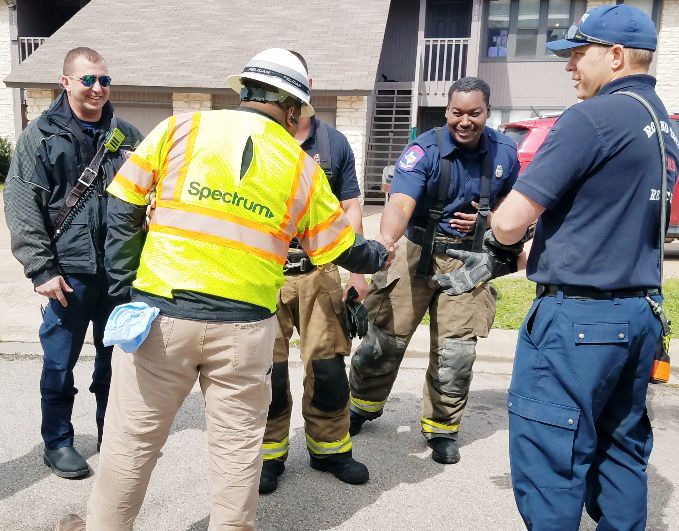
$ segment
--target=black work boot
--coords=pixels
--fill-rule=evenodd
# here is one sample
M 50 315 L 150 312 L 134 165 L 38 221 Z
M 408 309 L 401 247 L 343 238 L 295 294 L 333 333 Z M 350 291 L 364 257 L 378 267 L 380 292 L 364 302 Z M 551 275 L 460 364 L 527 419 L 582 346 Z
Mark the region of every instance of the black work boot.
M 435 461 L 442 464 L 454 464 L 460 461 L 460 453 L 456 441 L 449 438 L 439 437 L 435 437 L 426 441 L 427 443 L 432 450 L 431 458 Z
M 283 462 L 275 460 L 264 460 L 259 485 L 259 494 L 266 494 L 276 491 L 278 484 L 278 477 L 285 471 L 285 465 Z
M 353 459 L 351 451 L 343 453 L 330 455 L 323 457 L 318 457 L 310 454 L 310 465 L 313 469 L 332 473 L 336 478 L 345 483 L 357 485 L 366 483 L 369 479 L 369 475 L 368 468 L 363 464 Z
M 45 448 L 43 460 L 45 464 L 51 468 L 57 476 L 64 478 L 78 478 L 88 476 L 90 472 L 87 462 L 82 457 L 72 446 L 68 446 L 52 450 Z
M 352 437 L 357 434 L 361 431 L 363 425 L 366 421 L 373 420 L 359 414 L 352 410 L 350 410 L 350 420 L 349 433 Z

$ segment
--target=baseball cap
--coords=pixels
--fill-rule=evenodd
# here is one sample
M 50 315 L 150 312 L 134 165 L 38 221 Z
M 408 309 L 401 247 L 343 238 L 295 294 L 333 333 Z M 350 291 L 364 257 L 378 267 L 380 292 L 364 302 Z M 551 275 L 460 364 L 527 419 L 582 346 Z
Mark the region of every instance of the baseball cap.
M 611 46 L 617 44 L 630 48 L 646 49 L 656 51 L 657 35 L 655 25 L 649 16 L 638 8 L 623 4 L 598 7 L 585 13 L 579 23 L 571 26 L 566 34 L 566 38 L 546 43 L 547 48 L 560 57 L 569 57 L 571 49 L 589 44 L 601 44 Z

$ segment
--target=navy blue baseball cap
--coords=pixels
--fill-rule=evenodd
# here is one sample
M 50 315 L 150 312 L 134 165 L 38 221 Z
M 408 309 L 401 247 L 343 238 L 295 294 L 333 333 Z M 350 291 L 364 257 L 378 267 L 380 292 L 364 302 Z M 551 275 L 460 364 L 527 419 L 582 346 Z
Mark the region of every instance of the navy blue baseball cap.
M 611 46 L 617 44 L 630 48 L 645 49 L 655 51 L 657 43 L 657 34 L 655 26 L 650 17 L 640 9 L 623 4 L 598 7 L 585 13 L 579 23 L 570 27 L 567 33 L 566 38 L 546 43 L 547 48 L 558 56 L 569 57 L 571 49 L 590 44 L 601 44 Z

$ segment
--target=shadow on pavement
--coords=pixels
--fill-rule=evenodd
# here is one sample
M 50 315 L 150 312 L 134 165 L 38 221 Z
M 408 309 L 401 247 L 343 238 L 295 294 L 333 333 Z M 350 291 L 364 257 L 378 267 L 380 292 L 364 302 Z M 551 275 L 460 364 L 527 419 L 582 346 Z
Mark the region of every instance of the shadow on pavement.
M 43 457 L 44 447 L 42 443 L 35 446 L 30 452 L 10 461 L 0 463 L 0 478 L 4 478 L 0 485 L 0 500 L 10 497 L 19 492 L 44 479 L 52 474 L 51 469 L 43 463 Z M 89 435 L 76 436 L 75 447 L 84 459 L 88 459 L 96 453 L 97 436 Z M 78 481 L 76 480 L 64 480 L 68 481 Z
M 260 497 L 256 527 L 262 530 L 285 529 L 310 529 L 325 529 L 333 528 L 341 525 L 363 508 L 372 505 L 380 496 L 404 483 L 419 483 L 443 472 L 446 466 L 431 461 L 425 440 L 420 433 L 419 421 L 421 397 L 410 393 L 397 393 L 390 397 L 384 416 L 375 421 L 365 424 L 361 433 L 354 438 L 354 457 L 369 466 L 371 479 L 365 486 L 352 486 L 343 484 L 329 474 L 313 471 L 309 468 L 302 427 L 295 429 L 291 441 L 290 454 L 277 491 L 272 494 Z M 480 390 L 471 393 L 459 441 L 461 447 L 491 436 L 507 426 L 505 403 L 506 393 L 502 391 Z M 189 526 L 189 531 L 205 531 L 209 525 L 209 516 Z M 301 498 L 305 502 L 303 511 L 291 505 Z

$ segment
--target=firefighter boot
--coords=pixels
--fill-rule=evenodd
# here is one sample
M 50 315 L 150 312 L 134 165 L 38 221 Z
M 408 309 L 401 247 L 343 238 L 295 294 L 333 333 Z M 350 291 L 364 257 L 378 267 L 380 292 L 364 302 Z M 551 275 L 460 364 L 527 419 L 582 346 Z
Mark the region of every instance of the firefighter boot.
M 285 471 L 285 465 L 283 462 L 275 460 L 265 460 L 263 463 L 260 479 L 259 488 L 259 494 L 267 494 L 276 490 L 278 485 L 278 477 Z
M 373 420 L 359 414 L 352 410 L 350 410 L 350 422 L 349 433 L 352 437 L 360 432 L 364 423 L 369 420 Z
M 437 462 L 443 464 L 454 464 L 460 461 L 460 453 L 456 441 L 449 438 L 439 437 L 435 437 L 428 440 L 427 441 L 428 446 L 432 449 L 432 459 Z
M 315 470 L 331 472 L 338 480 L 350 484 L 358 485 L 366 483 L 369 479 L 369 473 L 367 467 L 363 464 L 358 462 L 352 458 L 352 451 L 342 453 L 334 454 L 324 457 L 317 457 L 310 454 L 310 466 Z

